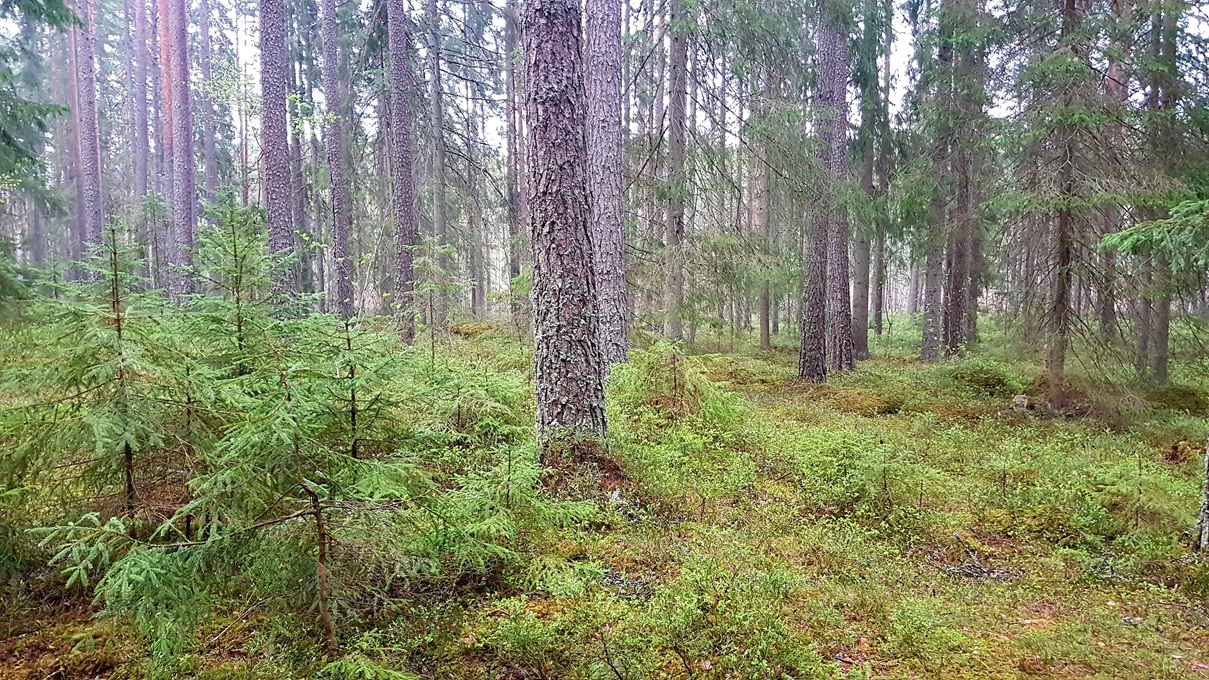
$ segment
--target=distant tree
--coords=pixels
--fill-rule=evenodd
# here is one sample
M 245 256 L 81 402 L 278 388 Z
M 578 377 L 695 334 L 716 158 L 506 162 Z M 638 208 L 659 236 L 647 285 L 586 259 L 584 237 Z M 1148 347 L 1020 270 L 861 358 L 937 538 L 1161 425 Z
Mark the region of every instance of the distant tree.
M 169 278 L 169 292 L 175 299 L 193 291 L 188 271 L 193 261 L 195 211 L 196 202 L 195 165 L 188 40 L 188 8 L 186 0 L 170 0 L 169 17 L 170 35 L 171 81 L 173 165 L 173 179 L 172 202 L 173 228 L 171 236 L 172 263 L 174 267 Z
M 341 108 L 340 62 L 338 58 L 339 28 L 335 0 L 321 0 L 323 75 L 324 96 L 327 107 L 325 138 L 331 190 L 330 210 L 332 217 L 333 266 L 335 271 L 336 301 L 338 311 L 346 318 L 353 315 L 354 306 L 350 256 L 348 246 L 350 227 L 350 203 L 344 159 L 345 155 L 343 137 L 343 115 Z
M 395 315 L 401 324 L 402 337 L 409 342 L 414 338 L 415 330 L 413 249 L 417 242 L 414 196 L 415 191 L 412 164 L 412 116 L 409 98 L 411 94 L 410 70 L 411 40 L 408 30 L 408 19 L 404 0 L 387 0 L 390 85 L 392 199 L 391 203 L 395 224 L 396 260 L 394 278 L 394 303 Z

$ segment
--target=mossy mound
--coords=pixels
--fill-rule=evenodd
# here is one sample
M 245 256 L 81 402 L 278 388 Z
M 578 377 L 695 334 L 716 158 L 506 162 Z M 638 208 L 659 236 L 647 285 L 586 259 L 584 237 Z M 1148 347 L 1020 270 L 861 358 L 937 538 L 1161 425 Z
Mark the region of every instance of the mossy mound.
M 904 404 L 904 398 L 896 394 L 889 394 L 867 389 L 829 386 L 824 386 L 817 389 L 824 403 L 837 411 L 870 417 L 896 414 L 901 410 Z
M 1146 398 L 1152 405 L 1176 411 L 1184 411 L 1194 415 L 1209 415 L 1209 396 L 1204 391 L 1187 386 L 1173 384 L 1153 389 L 1146 394 Z
M 953 366 L 949 375 L 956 383 L 989 396 L 999 397 L 1008 396 L 1018 393 L 1022 388 L 1021 382 L 1009 368 L 1000 362 L 978 358 L 968 358 Z

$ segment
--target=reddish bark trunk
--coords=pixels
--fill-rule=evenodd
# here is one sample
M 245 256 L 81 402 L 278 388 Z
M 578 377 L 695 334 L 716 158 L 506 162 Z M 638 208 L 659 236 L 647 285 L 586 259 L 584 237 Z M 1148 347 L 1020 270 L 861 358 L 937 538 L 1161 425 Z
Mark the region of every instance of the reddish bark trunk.
M 530 223 L 534 261 L 533 301 L 535 313 L 534 377 L 538 435 L 543 447 L 561 434 L 602 435 L 606 429 L 593 257 L 590 233 L 586 168 L 585 107 L 579 4 L 577 0 L 533 0 L 525 3 L 524 26 L 527 119 L 529 123 Z

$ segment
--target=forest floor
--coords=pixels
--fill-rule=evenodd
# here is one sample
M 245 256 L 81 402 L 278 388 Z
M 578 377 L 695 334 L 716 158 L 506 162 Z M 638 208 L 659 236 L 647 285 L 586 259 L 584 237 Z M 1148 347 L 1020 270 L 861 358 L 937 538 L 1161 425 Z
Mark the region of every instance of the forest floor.
M 584 678 L 1198 678 L 1209 677 L 1209 567 L 1188 555 L 1186 541 L 1199 498 L 1203 437 L 1209 424 L 1203 392 L 1188 389 L 1151 392 L 1087 380 L 1087 394 L 1060 413 L 1042 406 L 1017 412 L 1011 397 L 1036 390 L 1038 369 L 1000 353 L 932 366 L 911 359 L 908 336 L 877 341 L 876 358 L 810 390 L 793 382 L 796 351 L 790 346 L 684 357 L 652 348 L 611 407 L 611 461 L 598 467 L 595 517 L 527 554 L 529 579 L 461 584 L 400 599 L 386 616 L 346 623 L 340 631 L 344 661 L 324 661 L 309 618 L 259 612 L 253 600 L 218 611 L 197 633 L 196 643 L 171 675 L 179 677 Z M 0 646 L 0 678 L 138 677 L 147 649 L 120 620 L 97 618 L 86 596 L 58 597 L 50 580 L 4 608 L 11 620 Z M 485 354 L 515 352 L 507 339 L 486 334 L 454 349 Z M 563 495 L 579 493 L 593 482 L 569 474 L 545 483 Z M 509 360 L 499 369 L 523 373 L 525 361 Z

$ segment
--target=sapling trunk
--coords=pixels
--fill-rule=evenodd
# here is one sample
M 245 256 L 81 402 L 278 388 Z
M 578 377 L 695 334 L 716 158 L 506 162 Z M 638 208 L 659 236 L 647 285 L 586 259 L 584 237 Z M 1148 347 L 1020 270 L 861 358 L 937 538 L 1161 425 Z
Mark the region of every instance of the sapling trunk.
M 1198 516 L 1197 530 L 1193 548 L 1198 553 L 1209 551 L 1209 437 L 1207 437 L 1204 470 L 1204 484 L 1200 510 Z

